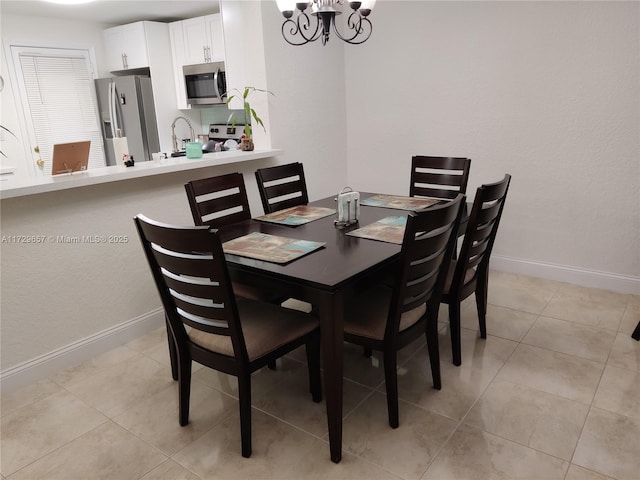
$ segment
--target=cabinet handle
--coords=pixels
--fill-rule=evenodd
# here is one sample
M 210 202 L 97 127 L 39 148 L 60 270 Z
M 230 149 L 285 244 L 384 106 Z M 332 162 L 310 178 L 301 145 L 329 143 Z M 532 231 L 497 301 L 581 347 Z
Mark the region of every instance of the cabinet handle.
M 123 55 L 124 64 L 124 68 L 127 69 L 128 67 L 128 62 L 127 55 L 125 52 Z

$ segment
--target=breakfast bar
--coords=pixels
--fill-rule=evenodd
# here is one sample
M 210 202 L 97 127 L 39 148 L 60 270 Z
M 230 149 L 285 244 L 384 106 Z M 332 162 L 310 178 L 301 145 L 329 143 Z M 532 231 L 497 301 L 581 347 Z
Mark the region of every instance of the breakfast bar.
M 9 178 L 0 182 L 0 195 L 2 199 L 49 192 L 119 181 L 211 167 L 235 164 L 284 154 L 283 150 L 275 149 L 260 149 L 252 151 L 233 151 L 206 153 L 199 159 L 187 159 L 186 157 L 166 158 L 157 161 L 137 162 L 131 167 L 121 165 L 90 169 L 82 172 L 52 176 Z

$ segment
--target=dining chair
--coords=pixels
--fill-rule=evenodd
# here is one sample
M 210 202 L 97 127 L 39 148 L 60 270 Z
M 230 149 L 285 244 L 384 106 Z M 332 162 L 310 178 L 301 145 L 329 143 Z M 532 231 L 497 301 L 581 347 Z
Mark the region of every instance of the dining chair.
M 460 303 L 474 292 L 475 296 L 481 337 L 486 339 L 486 320 L 488 285 L 489 260 L 498 229 L 506 198 L 511 176 L 507 173 L 503 179 L 497 183 L 481 185 L 477 190 L 466 228 L 462 245 L 458 258 L 452 261 L 449 268 L 442 298 L 442 302 L 449 305 L 449 318 L 453 358 L 453 363 L 458 366 L 461 364 L 460 313 Z
M 419 196 L 452 199 L 459 193 L 466 194 L 466 190 L 469 176 L 471 160 L 468 158 L 458 157 L 412 156 L 411 172 L 410 197 Z
M 228 174 L 191 181 L 184 185 L 195 225 L 207 225 L 214 228 L 219 228 L 234 223 L 251 219 L 251 213 L 243 175 L 239 173 Z M 237 282 L 232 281 L 234 293 L 238 296 L 273 303 L 281 303 L 288 298 L 283 292 L 256 288 Z M 272 361 L 270 368 L 275 370 L 276 364 Z
M 259 169 L 255 173 L 257 184 L 265 214 L 300 205 L 305 205 L 309 202 L 303 166 L 301 162 L 288 164 Z
M 207 226 L 179 227 L 160 223 L 149 219 L 139 214 L 134 219 L 153 277 L 164 307 L 178 361 L 179 403 L 179 424 L 184 427 L 189 421 L 189 410 L 192 361 L 238 378 L 242 456 L 251 456 L 251 373 L 302 345 L 306 346 L 310 391 L 314 402 L 321 402 L 319 321 L 311 315 L 276 305 L 239 297 L 234 294 L 218 231 Z
M 437 205 L 419 212 L 411 212 L 408 216 L 401 251 L 401 262 L 392 287 L 381 284 L 367 291 L 346 305 L 344 324 L 344 340 L 370 349 L 381 351 L 383 355 L 389 424 L 393 429 L 399 426 L 397 375 L 397 351 L 426 334 L 434 388 L 439 390 L 441 385 L 437 324 L 438 311 L 449 263 L 451 261 L 464 195 L 460 194 L 452 201 Z

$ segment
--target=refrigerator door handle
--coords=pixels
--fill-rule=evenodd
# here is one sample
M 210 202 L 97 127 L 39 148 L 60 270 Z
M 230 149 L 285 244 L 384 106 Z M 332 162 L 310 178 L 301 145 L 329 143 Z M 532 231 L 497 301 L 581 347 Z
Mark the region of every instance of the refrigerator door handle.
M 116 82 L 111 82 L 110 85 L 111 91 L 110 89 L 111 94 L 110 107 L 110 113 L 112 120 L 113 135 L 114 139 L 117 135 L 119 129 L 120 131 L 120 126 L 118 121 L 117 98 L 116 86 Z
M 112 138 L 115 138 L 115 131 L 113 113 L 113 92 L 112 85 L 113 87 L 113 82 L 109 82 L 108 96 L 109 118 L 109 123 L 111 131 L 111 134 Z

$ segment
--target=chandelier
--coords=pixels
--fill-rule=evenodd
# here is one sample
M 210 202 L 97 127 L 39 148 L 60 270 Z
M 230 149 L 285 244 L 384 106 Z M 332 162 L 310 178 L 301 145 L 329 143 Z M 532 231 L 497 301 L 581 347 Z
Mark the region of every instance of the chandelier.
M 372 24 L 368 18 L 377 0 L 349 1 L 349 6 L 352 10 L 347 20 L 347 32 L 343 34 L 339 31 L 335 22 L 335 16 L 343 13 L 334 7 L 345 4 L 345 0 L 313 0 L 309 2 L 297 2 L 293 0 L 277 0 L 277 4 L 285 19 L 282 25 L 282 35 L 289 44 L 297 46 L 303 45 L 321 38 L 323 46 L 328 42 L 333 23 L 333 31 L 340 39 L 350 44 L 360 44 L 368 40 L 372 32 Z M 299 10 L 296 17 L 292 19 L 295 9 Z M 309 6 L 311 10 L 310 14 L 306 13 Z M 315 22 L 310 18 L 315 16 Z

